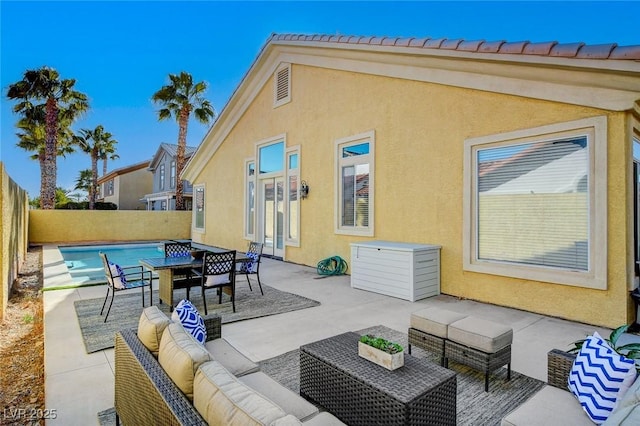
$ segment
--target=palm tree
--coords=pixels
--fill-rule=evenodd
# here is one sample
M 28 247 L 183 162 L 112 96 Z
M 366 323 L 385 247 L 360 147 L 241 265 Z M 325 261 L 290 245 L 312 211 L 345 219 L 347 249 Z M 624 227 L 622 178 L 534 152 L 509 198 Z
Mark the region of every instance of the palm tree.
M 104 149 L 105 145 L 114 145 L 118 142 L 112 138 L 112 134 L 104 131 L 104 127 L 102 125 L 98 125 L 95 129 L 82 129 L 78 132 L 81 134 L 74 137 L 75 142 L 80 148 L 84 152 L 89 154 L 91 158 L 91 190 L 89 193 L 89 208 L 90 210 L 94 209 L 98 185 L 97 183 L 98 171 L 97 163 L 100 156 Z
M 112 139 L 110 140 L 105 140 L 101 150 L 98 158 L 103 161 L 103 167 L 102 176 L 107 175 L 107 160 L 115 160 L 121 157 L 117 154 L 116 155 L 116 150 L 115 145 L 119 142 Z
M 35 107 L 30 113 L 19 120 L 16 126 L 20 131 L 15 134 L 18 138 L 17 146 L 27 151 L 34 152 L 29 158 L 39 161 L 40 165 L 41 178 L 41 182 L 45 181 L 44 171 L 46 170 L 44 165 L 45 155 L 45 139 L 44 104 Z M 66 154 L 75 152 L 71 141 L 73 134 L 70 128 L 71 122 L 68 118 L 60 119 L 57 138 L 58 138 L 57 155 L 64 157 Z M 41 197 L 37 197 L 39 206 Z
M 25 71 L 22 80 L 10 85 L 7 92 L 7 97 L 12 100 L 19 100 L 13 109 L 14 113 L 23 113 L 25 118 L 31 117 L 33 120 L 39 113 L 39 106 L 32 101 L 45 101 L 44 106 L 45 140 L 44 154 L 41 164 L 42 171 L 41 192 L 41 209 L 55 209 L 55 202 L 57 171 L 58 138 L 59 124 L 61 119 L 72 121 L 89 108 L 88 100 L 86 95 L 74 90 L 75 79 L 60 79 L 59 73 L 55 70 L 46 66 L 39 69 Z
M 91 169 L 84 169 L 79 171 L 79 175 L 76 181 L 75 180 L 76 184 L 74 188 L 76 190 L 81 190 L 87 192 L 90 200 L 94 191 L 92 185 L 92 173 Z
M 164 86 L 152 96 L 152 101 L 162 106 L 158 113 L 158 117 L 160 121 L 174 117 L 179 124 L 178 145 L 176 156 L 176 174 L 177 178 L 176 187 L 176 210 L 184 210 L 183 183 L 180 177 L 186 161 L 185 157 L 186 141 L 189 119 L 192 112 L 197 120 L 204 124 L 208 124 L 215 116 L 215 111 L 210 102 L 203 97 L 204 93 L 209 85 L 203 81 L 194 84 L 191 75 L 183 71 L 179 75 L 169 74 L 170 84 Z

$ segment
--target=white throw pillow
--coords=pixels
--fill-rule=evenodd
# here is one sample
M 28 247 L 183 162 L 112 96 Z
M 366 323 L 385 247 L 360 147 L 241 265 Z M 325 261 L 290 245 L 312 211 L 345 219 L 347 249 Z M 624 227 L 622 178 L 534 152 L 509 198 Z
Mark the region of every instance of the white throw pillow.
M 584 343 L 574 362 L 568 381 L 569 390 L 577 397 L 582 407 L 593 422 L 597 424 L 604 423 L 616 406 L 618 402 L 636 379 L 636 371 L 634 361 L 626 358 L 615 352 L 596 332 L 593 336 L 589 336 Z
M 200 344 L 204 345 L 207 336 L 206 329 L 203 318 L 189 300 L 183 299 L 178 304 L 173 311 L 172 316 L 173 321 L 178 322 L 183 326 L 185 330 L 191 334 Z
M 206 277 L 205 286 L 208 287 L 221 284 L 229 283 L 229 274 L 223 274 L 219 275 L 207 275 Z

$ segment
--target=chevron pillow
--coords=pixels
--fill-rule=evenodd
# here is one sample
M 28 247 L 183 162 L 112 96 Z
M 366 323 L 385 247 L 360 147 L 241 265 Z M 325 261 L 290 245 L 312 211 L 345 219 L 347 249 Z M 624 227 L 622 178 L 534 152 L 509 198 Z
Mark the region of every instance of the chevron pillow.
M 588 336 L 574 362 L 568 381 L 569 390 L 577 397 L 582 407 L 593 422 L 597 424 L 603 423 L 615 408 L 618 402 L 624 395 L 636 378 L 635 362 L 616 353 L 597 332 L 592 336 Z
M 182 299 L 175 308 L 172 314 L 172 320 L 181 323 L 184 329 L 194 337 L 197 341 L 203 345 L 206 341 L 207 334 L 203 319 L 196 308 L 192 304 L 188 299 Z

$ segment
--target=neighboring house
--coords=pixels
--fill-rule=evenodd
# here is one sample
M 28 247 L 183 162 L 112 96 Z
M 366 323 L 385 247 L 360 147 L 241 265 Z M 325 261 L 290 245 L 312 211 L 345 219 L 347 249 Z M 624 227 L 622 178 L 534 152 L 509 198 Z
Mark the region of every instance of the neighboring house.
M 107 202 L 111 202 L 117 205 L 119 210 L 143 210 L 147 207 L 139 200 L 152 189 L 152 174 L 147 169 L 149 162 L 145 161 L 139 163 L 117 169 L 110 172 L 98 179 L 100 195 L 99 201 Z
M 148 170 L 153 173 L 153 185 L 150 193 L 147 193 L 142 200 L 146 205 L 146 210 L 175 210 L 176 170 L 176 157 L 178 145 L 173 144 L 161 143 L 156 153 L 150 163 L 148 163 Z M 192 206 L 192 185 L 188 182 L 183 180 L 183 194 L 185 202 L 185 210 L 191 210 Z M 185 148 L 185 157 L 187 161 L 197 148 L 188 146 Z
M 267 42 L 186 167 L 182 177 L 193 183 L 197 198 L 192 225 L 193 240 L 242 250 L 250 239 L 264 242 L 266 254 L 314 267 L 319 260 L 338 254 L 352 265 L 350 243 L 377 240 L 441 245 L 441 292 L 451 295 L 609 327 L 634 322 L 634 304 L 628 293 L 636 286 L 639 237 L 637 209 L 640 153 L 640 46 L 474 41 L 420 38 L 273 35 Z M 306 200 L 299 196 L 303 181 L 310 188 Z

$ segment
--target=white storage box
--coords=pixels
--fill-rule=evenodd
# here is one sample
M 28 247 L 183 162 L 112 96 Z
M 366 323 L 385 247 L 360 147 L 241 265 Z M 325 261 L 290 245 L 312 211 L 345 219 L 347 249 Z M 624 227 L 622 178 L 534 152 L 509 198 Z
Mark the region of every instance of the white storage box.
M 351 287 L 370 291 L 412 301 L 418 300 L 440 294 L 440 252 L 441 246 L 424 244 L 418 244 L 384 241 L 369 241 L 351 244 Z

